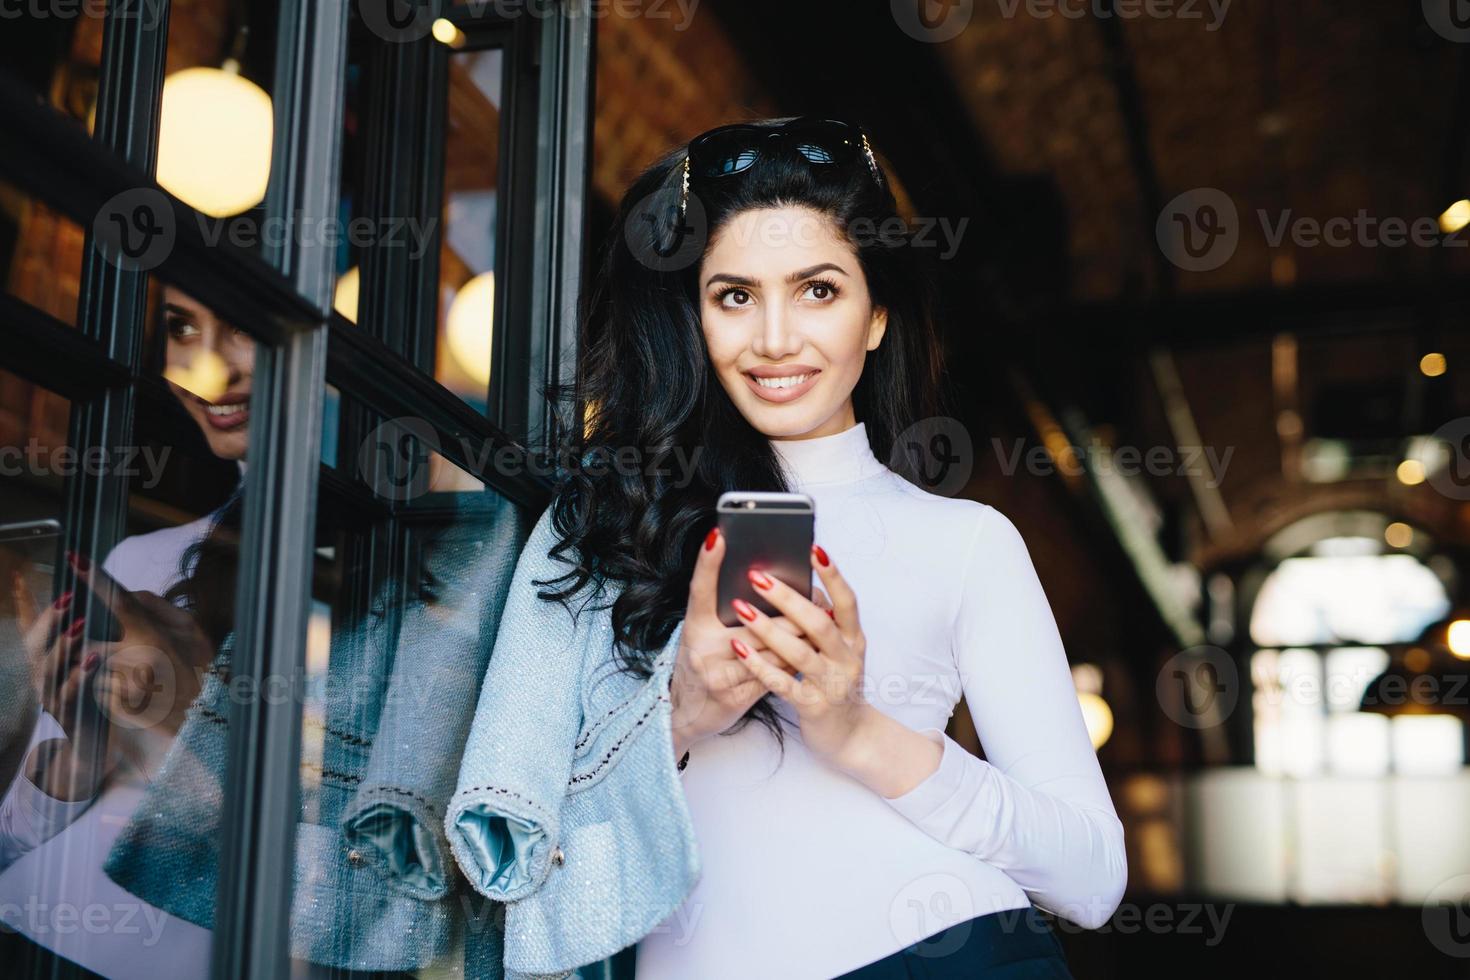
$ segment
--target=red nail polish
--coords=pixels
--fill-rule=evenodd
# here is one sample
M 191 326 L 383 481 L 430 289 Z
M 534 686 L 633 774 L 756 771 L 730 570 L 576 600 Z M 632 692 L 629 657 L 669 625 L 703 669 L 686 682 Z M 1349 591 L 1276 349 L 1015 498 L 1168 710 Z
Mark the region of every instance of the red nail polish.
M 825 611 L 829 617 L 835 621 L 835 610 L 829 609 Z
M 90 562 L 86 557 L 72 551 L 67 551 L 67 557 L 77 572 L 84 573 L 90 569 Z
M 759 570 L 755 569 L 749 569 L 748 576 L 751 582 L 758 588 L 763 590 L 767 590 L 773 587 L 774 583 L 769 577 Z
M 83 670 L 89 673 L 94 670 L 100 661 L 100 654 L 94 651 L 87 655 L 83 662 Z
M 732 600 L 732 604 L 737 614 L 744 620 L 748 622 L 752 621 L 756 618 L 757 614 L 756 610 L 742 599 L 737 598 Z
M 67 630 L 65 635 L 69 638 L 75 638 L 80 636 L 85 624 L 85 618 L 75 620 Z
M 53 603 L 53 607 L 58 610 L 65 610 L 70 606 L 73 595 L 73 590 L 67 590 Z
M 822 566 L 826 567 L 830 565 L 830 561 L 829 557 L 823 548 L 819 545 L 813 544 L 812 549 L 818 561 Z
M 738 639 L 732 638 L 731 643 L 735 653 L 743 659 L 748 659 L 749 655 L 749 649 Z
M 719 535 L 719 528 L 712 528 L 707 535 L 704 544 L 704 550 L 712 550 L 714 547 Z

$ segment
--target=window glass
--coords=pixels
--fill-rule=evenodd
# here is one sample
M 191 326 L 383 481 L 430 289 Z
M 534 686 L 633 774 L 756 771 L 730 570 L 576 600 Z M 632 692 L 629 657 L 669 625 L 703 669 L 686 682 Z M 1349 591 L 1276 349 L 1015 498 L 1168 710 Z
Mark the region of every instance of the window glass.
M 75 326 L 85 237 L 82 228 L 41 202 L 18 190 L 14 185 L 0 179 L 0 275 L 4 276 L 4 298 L 22 302 L 68 326 Z

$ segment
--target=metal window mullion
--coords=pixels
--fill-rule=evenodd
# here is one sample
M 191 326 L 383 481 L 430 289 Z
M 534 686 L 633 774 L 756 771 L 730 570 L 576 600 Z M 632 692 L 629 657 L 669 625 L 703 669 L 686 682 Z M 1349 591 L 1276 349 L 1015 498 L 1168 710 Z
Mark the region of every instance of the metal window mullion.
M 253 696 L 231 699 L 228 758 L 224 789 L 220 876 L 213 947 L 213 976 L 243 980 L 270 980 L 290 973 L 290 923 L 300 789 L 302 703 L 299 698 L 311 597 L 325 383 L 328 313 L 331 304 L 334 264 L 328 236 L 292 235 L 282 247 L 266 256 L 319 312 L 316 325 L 288 333 L 279 345 L 257 344 L 236 605 L 236 643 L 231 672 Z M 346 0 L 281 0 L 276 79 L 277 129 L 268 211 L 308 231 L 337 216 L 347 20 Z

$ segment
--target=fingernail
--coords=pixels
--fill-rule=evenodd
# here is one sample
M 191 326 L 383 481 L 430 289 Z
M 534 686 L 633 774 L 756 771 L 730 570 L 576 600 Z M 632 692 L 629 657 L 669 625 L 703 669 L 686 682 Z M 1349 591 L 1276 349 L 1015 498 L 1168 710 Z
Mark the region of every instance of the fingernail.
M 819 563 L 825 567 L 830 565 L 830 561 L 829 557 L 825 551 L 821 546 L 814 543 L 812 549 Z
M 774 584 L 772 580 L 762 572 L 756 569 L 749 569 L 748 576 L 751 582 L 758 588 L 765 590 L 772 588 Z
M 85 557 L 73 551 L 68 551 L 67 556 L 69 561 L 78 572 L 85 572 L 89 570 L 90 566 L 89 560 Z
M 85 618 L 76 620 L 66 631 L 66 636 L 70 638 L 75 638 L 80 635 L 85 624 Z
M 707 535 L 704 544 L 704 550 L 708 551 L 713 549 L 720 533 L 718 528 L 712 528 Z
M 93 671 L 100 661 L 100 654 L 94 651 L 87 655 L 83 662 L 83 667 L 84 671 L 89 672 Z
M 58 610 L 65 610 L 70 606 L 73 595 L 73 590 L 67 590 L 53 603 L 53 607 Z
M 732 638 L 731 643 L 735 653 L 743 659 L 748 659 L 750 652 L 743 642 L 736 638 Z
M 826 610 L 827 615 L 835 621 L 835 611 L 831 609 Z
M 737 598 L 732 600 L 732 604 L 740 617 L 747 622 L 752 621 L 756 618 L 757 614 L 756 610 L 742 599 Z

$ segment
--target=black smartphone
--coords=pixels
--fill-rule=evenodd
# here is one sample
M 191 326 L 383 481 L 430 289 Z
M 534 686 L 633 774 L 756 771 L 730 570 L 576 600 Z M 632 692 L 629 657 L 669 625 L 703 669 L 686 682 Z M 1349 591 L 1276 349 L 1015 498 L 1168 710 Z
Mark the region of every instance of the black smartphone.
M 747 573 L 750 568 L 756 568 L 780 580 L 810 600 L 812 594 L 810 553 L 813 542 L 815 505 L 810 495 L 794 493 L 731 491 L 720 495 L 717 504 L 718 525 L 726 543 L 726 551 L 721 564 L 717 594 L 718 615 L 722 623 L 731 627 L 744 625 L 730 603 L 739 597 L 772 617 L 784 615 L 763 598 L 750 582 Z
M 54 518 L 31 521 L 0 524 L 0 546 L 14 551 L 26 570 L 27 581 L 33 594 L 44 601 L 50 596 L 57 571 L 56 557 L 60 546 L 62 528 Z M 92 592 L 83 578 L 76 576 L 73 587 L 73 600 L 49 640 L 54 642 L 55 636 L 71 627 L 76 620 L 85 615 L 89 625 L 85 628 L 89 639 L 96 641 L 115 641 L 121 638 L 121 625 L 105 614 L 107 610 L 101 598 Z M 106 619 L 111 624 L 107 634 L 100 633 L 100 626 Z

